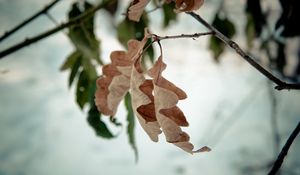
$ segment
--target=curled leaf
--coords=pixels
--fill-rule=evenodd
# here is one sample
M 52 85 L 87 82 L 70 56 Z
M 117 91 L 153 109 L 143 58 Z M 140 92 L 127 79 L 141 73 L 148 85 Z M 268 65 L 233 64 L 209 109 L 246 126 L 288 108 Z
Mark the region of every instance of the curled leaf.
M 188 134 L 182 131 L 180 126 L 188 126 L 188 123 L 182 111 L 177 106 L 178 100 L 185 99 L 187 96 L 185 92 L 166 79 L 161 75 L 163 70 L 166 68 L 166 64 L 162 62 L 162 57 L 159 57 L 154 66 L 149 70 L 148 74 L 153 78 L 154 86 L 154 94 L 155 112 L 157 120 L 162 129 L 163 132 L 166 138 L 167 142 L 172 143 L 187 152 L 192 153 L 207 151 L 209 150 L 204 147 L 194 151 L 194 147 L 192 143 L 189 142 L 190 138 Z
M 128 18 L 133 21 L 139 22 L 141 16 L 142 16 L 144 9 L 150 1 L 151 0 L 133 0 L 132 4 L 129 8 L 128 14 Z
M 152 141 L 157 142 L 158 140 L 158 136 L 161 132 L 160 127 L 157 121 L 155 113 L 154 98 L 152 94 L 153 90 L 153 85 L 152 80 L 146 80 L 143 73 L 142 72 L 139 67 L 140 65 L 139 60 L 136 60 L 136 62 L 133 67 L 131 77 L 131 89 L 132 103 L 132 107 L 142 127 L 149 136 L 150 137 Z
M 130 80 L 132 68 L 133 61 L 139 56 L 144 46 L 147 41 L 146 35 L 142 41 L 134 40 L 128 40 L 128 52 L 120 51 L 113 51 L 110 56 L 111 60 L 110 64 L 103 66 L 102 70 L 104 75 L 97 80 L 97 90 L 95 96 L 95 102 L 99 111 L 105 115 L 114 116 L 116 112 L 118 106 L 120 102 L 129 90 L 130 86 Z
M 176 0 L 175 2 L 176 6 L 176 10 L 180 12 L 187 12 L 199 9 L 203 4 L 204 2 L 204 0 Z

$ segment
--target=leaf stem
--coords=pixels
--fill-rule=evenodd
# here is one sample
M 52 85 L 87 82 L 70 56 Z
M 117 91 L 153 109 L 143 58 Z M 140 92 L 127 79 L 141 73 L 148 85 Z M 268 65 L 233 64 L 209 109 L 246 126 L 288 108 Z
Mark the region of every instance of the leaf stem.
M 251 56 L 241 49 L 239 45 L 235 42 L 230 39 L 224 35 L 214 27 L 211 25 L 206 21 L 199 15 L 193 12 L 185 12 L 191 16 L 207 28 L 213 32 L 213 34 L 227 45 L 236 51 L 236 53 L 242 57 L 245 60 L 262 74 L 270 80 L 276 84 L 275 89 L 280 90 L 286 89 L 290 90 L 291 89 L 295 89 L 300 90 L 300 84 L 295 84 L 283 82 L 283 81 L 276 77 L 271 73 L 256 62 Z

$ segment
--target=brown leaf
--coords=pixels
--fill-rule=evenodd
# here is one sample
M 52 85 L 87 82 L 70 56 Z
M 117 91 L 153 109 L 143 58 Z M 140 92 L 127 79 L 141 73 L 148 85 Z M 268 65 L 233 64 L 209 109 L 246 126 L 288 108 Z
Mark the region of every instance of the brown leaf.
M 144 9 L 150 1 L 151 0 L 135 0 L 131 3 L 133 4 L 129 7 L 128 16 L 128 17 L 130 20 L 138 22 L 139 21 L 141 16 L 142 16 Z
M 114 56 L 119 55 L 115 52 L 120 52 L 122 51 L 117 51 L 111 53 L 111 59 L 112 63 L 107 65 L 103 66 L 102 70 L 104 75 L 97 80 L 97 90 L 95 96 L 95 104 L 96 104 L 99 111 L 105 115 L 114 116 L 116 112 L 118 105 L 129 89 L 130 85 L 129 83 L 130 79 L 131 65 L 125 66 L 123 65 L 122 61 L 121 61 L 116 57 Z M 126 60 L 126 58 L 125 54 L 120 54 L 123 55 L 122 59 Z M 131 63 L 131 60 L 127 60 L 127 62 Z
M 157 142 L 158 140 L 158 136 L 161 132 L 160 127 L 157 121 L 155 113 L 154 102 L 154 98 L 152 94 L 153 90 L 153 85 L 151 80 L 146 80 L 143 73 L 139 72 L 137 68 L 139 63 L 134 65 L 133 67 L 131 77 L 131 88 L 132 106 L 133 110 L 139 121 L 142 127 L 149 136 L 150 137 L 152 141 Z
M 184 91 L 177 87 L 172 83 L 162 77 L 162 71 L 166 68 L 166 64 L 162 60 L 161 55 L 154 65 L 149 71 L 148 74 L 153 78 L 154 86 L 154 100 L 156 115 L 157 120 L 166 138 L 167 142 L 173 143 L 175 145 L 189 153 L 194 153 L 199 152 L 199 150 L 193 151 L 194 147 L 189 141 L 190 138 L 189 135 L 181 130 L 180 126 L 188 126 L 188 123 L 182 111 L 176 106 L 179 99 L 183 99 L 187 97 Z
M 128 52 L 120 51 L 113 51 L 110 56 L 111 60 L 110 64 L 103 66 L 102 71 L 104 75 L 97 80 L 97 90 L 95 96 L 95 102 L 99 111 L 105 115 L 114 116 L 116 112 L 118 106 L 120 102 L 129 90 L 130 86 L 130 80 L 132 69 L 133 60 L 136 60 L 140 55 L 146 42 L 148 41 L 146 36 L 142 41 L 134 40 L 128 40 Z M 147 29 L 145 29 L 145 33 L 147 33 Z
M 204 2 L 204 0 L 177 0 L 175 1 L 176 5 L 176 10 L 180 12 L 187 12 L 199 9 L 203 4 Z
M 157 121 L 155 113 L 154 98 L 152 92 L 153 94 L 153 88 L 154 88 L 152 80 L 146 80 L 140 64 L 142 55 L 141 55 L 135 59 L 134 62 L 131 74 L 131 83 L 130 81 L 131 88 L 132 106 L 133 110 L 139 121 L 142 127 L 149 136 L 150 137 L 152 141 L 157 142 L 158 140 L 158 136 L 161 132 L 160 127 Z M 145 38 L 143 39 L 147 38 L 148 33 L 146 29 L 145 31 Z

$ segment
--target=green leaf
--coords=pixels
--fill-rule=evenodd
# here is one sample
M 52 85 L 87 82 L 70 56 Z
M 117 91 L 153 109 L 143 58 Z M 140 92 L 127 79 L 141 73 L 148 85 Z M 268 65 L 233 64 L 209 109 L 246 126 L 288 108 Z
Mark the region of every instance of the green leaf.
M 90 80 L 89 85 L 89 102 L 91 106 L 96 102 L 94 102 L 95 98 L 95 94 L 97 87 L 96 83 L 96 79 L 92 80 Z
M 226 17 L 222 18 L 219 17 L 221 16 L 217 13 L 212 23 L 213 26 L 215 27 L 222 33 L 229 38 L 232 38 L 235 34 L 236 32 L 234 24 L 227 18 Z M 220 40 L 214 36 L 211 36 L 209 42 L 209 47 L 212 51 L 213 52 L 213 56 L 216 62 L 220 61 L 219 60 L 219 58 L 224 51 L 225 49 L 225 44 Z
M 85 70 L 82 70 L 79 76 L 76 91 L 76 99 L 77 103 L 82 110 L 84 106 L 88 101 L 89 103 L 89 81 L 88 76 Z
M 253 16 L 251 14 L 247 14 L 247 21 L 245 30 L 247 41 L 248 48 L 252 48 L 253 42 L 253 41 L 255 38 L 257 34 L 256 33 L 255 24 Z
M 154 49 L 152 44 L 150 47 L 148 47 L 147 51 L 145 53 L 145 57 L 146 55 L 153 64 L 154 62 L 154 58 L 155 60 L 154 55 Z M 146 44 L 145 46 L 149 46 L 148 45 L 151 44 L 152 40 L 151 42 L 151 39 L 149 39 Z
M 125 97 L 125 106 L 127 110 L 127 123 L 128 121 L 127 131 L 129 142 L 133 150 L 134 150 L 135 156 L 136 161 L 138 161 L 138 152 L 135 141 L 134 129 L 135 125 L 135 120 L 133 111 L 131 103 L 131 97 L 129 93 L 127 93 Z
M 83 58 L 82 60 L 82 64 L 83 68 L 86 72 L 88 76 L 89 81 L 90 80 L 95 80 L 97 77 L 96 67 L 92 64 L 90 59 L 86 58 Z
M 165 4 L 165 2 L 162 7 L 164 18 L 163 23 L 163 27 L 165 28 L 169 26 L 170 24 L 170 22 L 175 21 L 176 21 L 177 17 L 177 15 L 174 11 L 175 7 L 175 3 L 173 2 L 169 4 Z
M 213 57 L 216 62 L 217 62 L 221 61 L 219 59 L 222 53 L 224 52 L 225 48 L 225 44 L 219 39 L 213 36 L 211 38 L 210 36 L 209 44 L 209 48 L 213 53 Z
M 132 21 L 131 21 L 127 18 L 125 18 L 117 27 L 118 39 L 121 44 L 127 48 L 127 44 L 128 40 L 135 38 L 135 29 Z
M 76 76 L 81 65 L 81 59 L 83 58 L 79 57 L 75 62 L 71 68 L 71 72 L 69 78 L 69 86 L 70 88 Z
M 100 48 L 99 50 L 100 42 L 96 37 L 95 33 L 94 32 L 94 15 L 91 15 L 91 16 L 75 25 L 68 28 L 69 30 L 68 35 L 70 39 L 78 51 L 85 57 L 91 59 L 95 59 L 99 64 L 103 64 L 100 58 Z M 87 11 L 93 7 L 92 4 L 89 3 L 85 1 L 84 8 L 85 6 L 85 10 L 83 11 L 80 10 L 77 3 L 72 4 L 72 8 L 69 13 L 69 19 L 73 18 Z
M 87 120 L 90 125 L 94 130 L 97 136 L 104 137 L 102 138 L 110 139 L 115 137 L 111 132 L 106 125 L 101 119 L 101 115 L 98 111 L 97 108 L 93 102 L 91 105 L 90 111 L 89 109 Z
M 63 71 L 73 67 L 73 66 L 76 62 L 79 58 L 80 60 L 81 55 L 80 52 L 76 51 L 72 53 L 66 58 L 66 60 L 65 61 L 60 68 L 61 71 Z
M 148 27 L 149 21 L 149 19 L 147 13 L 144 13 L 141 17 L 139 22 L 134 22 L 135 34 L 135 38 L 138 40 L 142 40 L 144 37 L 144 29 Z

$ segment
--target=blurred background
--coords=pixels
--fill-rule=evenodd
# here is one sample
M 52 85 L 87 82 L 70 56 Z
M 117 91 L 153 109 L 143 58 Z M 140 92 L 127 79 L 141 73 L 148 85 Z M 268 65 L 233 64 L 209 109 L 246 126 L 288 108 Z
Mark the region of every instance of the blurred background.
M 64 72 L 60 71 L 67 57 L 76 50 L 80 52 L 81 47 L 76 44 L 76 28 L 69 28 L 11 54 L 0 60 L 0 175 L 55 174 L 59 175 L 139 174 L 185 175 L 204 174 L 214 175 L 225 174 L 231 175 L 240 174 L 266 174 L 270 168 L 288 137 L 299 121 L 300 113 L 300 91 L 292 90 L 275 91 L 273 84 L 230 49 L 212 37 L 206 36 L 195 39 L 182 39 L 162 41 L 165 62 L 168 66 L 163 75 L 186 92 L 189 98 L 179 102 L 180 106 L 191 126 L 182 129 L 188 132 L 195 147 L 208 146 L 213 150 L 208 153 L 190 155 L 166 142 L 162 135 L 158 143 L 152 142 L 136 121 L 134 130 L 135 141 L 138 151 L 138 162 L 135 161 L 135 155 L 128 140 L 127 128 L 127 111 L 122 101 L 116 116 L 117 121 L 110 121 L 109 117 L 102 116 L 101 120 L 107 127 L 105 131 L 110 134 L 97 133 L 97 127 L 86 117 L 91 110 L 87 100 L 78 99 L 78 83 L 69 86 L 73 67 Z M 196 12 L 238 43 L 243 48 L 256 58 L 258 62 L 282 79 L 289 82 L 297 82 L 299 78 L 299 31 L 295 25 L 298 13 L 290 18 L 285 18 L 289 6 L 282 1 L 272 0 L 251 1 L 241 0 L 224 1 L 220 0 L 206 0 L 205 4 Z M 190 34 L 207 31 L 203 26 L 184 13 L 176 14 L 167 15 L 166 7 L 147 13 L 147 20 L 143 17 L 142 22 L 146 23 L 129 30 L 130 23 L 126 24 L 125 14 L 130 1 L 119 1 L 117 10 L 101 10 L 96 13 L 94 21 L 94 31 L 90 35 L 96 38 L 100 49 L 93 54 L 100 55 L 102 63 L 109 63 L 110 51 L 124 49 L 127 37 L 133 34 L 138 38 L 142 36 L 138 31 L 148 25 L 152 33 L 160 35 Z M 55 27 L 70 18 L 70 11 L 74 9 L 75 0 L 65 0 L 58 3 L 48 11 L 48 15 L 42 15 L 32 22 L 0 43 L 1 51 L 19 42 Z M 0 0 L 0 36 L 51 2 L 31 0 L 24 1 L 14 0 Z M 296 138 L 282 167 L 280 174 L 295 175 L 300 174 L 300 139 Z M 145 64 L 151 65 L 151 59 L 157 57 L 159 53 L 157 45 L 153 45 L 154 56 L 149 52 Z M 96 59 L 90 63 L 96 67 L 97 74 L 101 75 L 101 67 Z M 79 10 L 87 8 L 82 1 L 78 1 Z M 150 11 L 158 4 L 152 3 L 145 10 Z M 295 3 L 294 7 L 300 8 L 296 1 L 286 1 L 286 3 Z M 88 1 L 94 5 L 102 1 Z

